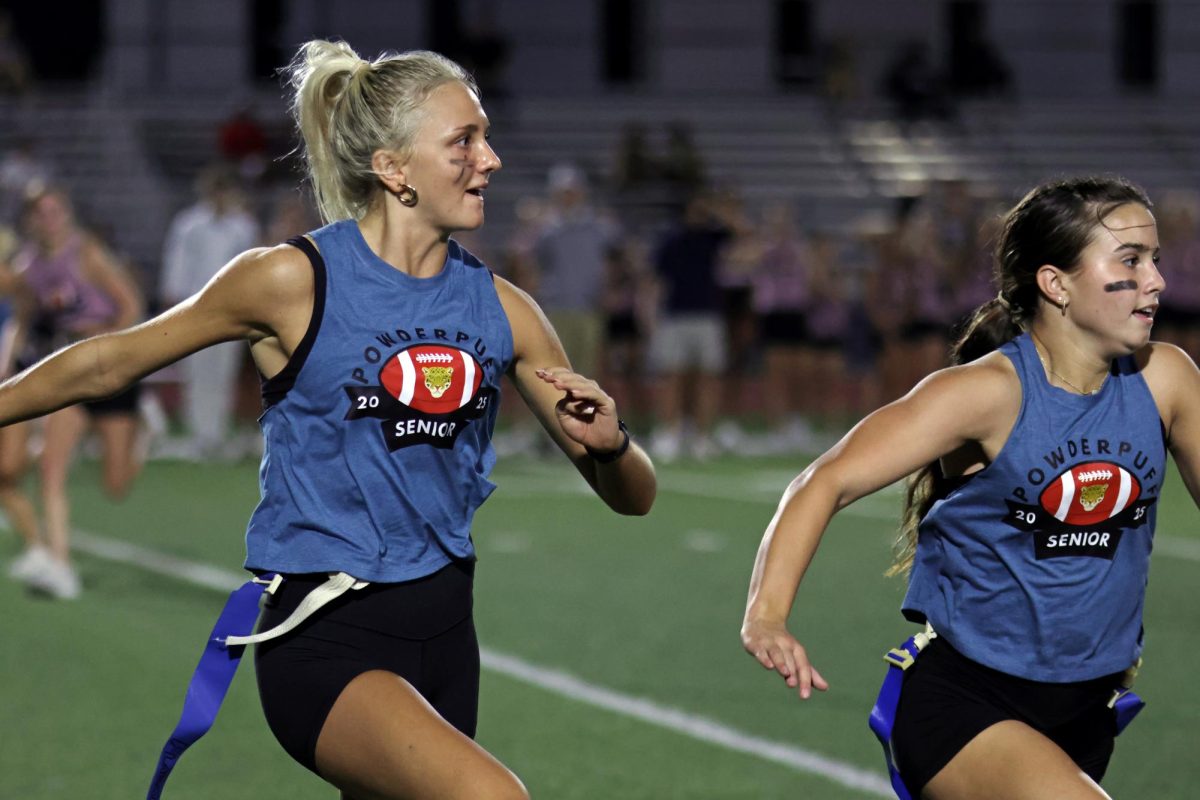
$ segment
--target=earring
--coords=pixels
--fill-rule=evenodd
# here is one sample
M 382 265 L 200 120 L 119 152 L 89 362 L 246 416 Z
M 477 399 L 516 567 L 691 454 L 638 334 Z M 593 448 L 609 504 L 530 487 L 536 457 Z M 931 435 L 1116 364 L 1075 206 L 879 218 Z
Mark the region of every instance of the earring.
M 1061 313 L 1064 318 L 1066 316 L 1067 306 L 1070 301 L 1066 298 L 1062 296 L 1058 297 Z
M 412 186 L 405 184 L 401 184 L 399 189 L 396 193 L 397 199 L 405 206 L 410 208 L 416 206 L 418 202 L 418 196 L 417 192 Z

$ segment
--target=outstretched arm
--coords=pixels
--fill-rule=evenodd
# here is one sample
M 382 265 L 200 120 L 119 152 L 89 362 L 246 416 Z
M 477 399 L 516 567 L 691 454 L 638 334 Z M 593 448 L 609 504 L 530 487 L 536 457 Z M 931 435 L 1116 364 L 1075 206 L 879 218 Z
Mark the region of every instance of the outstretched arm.
M 806 699 L 814 686 L 824 691 L 827 683 L 811 665 L 804 649 L 785 627 L 799 585 L 813 557 L 828 522 L 836 511 L 970 442 L 979 442 L 990 460 L 998 452 L 1015 421 L 1020 403 L 1019 381 L 1006 358 L 997 354 L 974 364 L 936 372 L 901 399 L 871 414 L 791 482 L 766 530 L 755 561 L 741 636 L 745 649 L 764 667 L 776 671 Z
M 572 371 L 561 344 L 545 316 L 530 296 L 503 279 L 496 277 L 497 290 L 513 331 L 514 361 L 510 376 L 530 409 L 602 500 L 614 510 L 622 514 L 641 515 L 649 512 L 656 494 L 656 480 L 653 464 L 636 442 L 629 442 L 627 451 L 611 462 L 591 457 L 588 450 L 600 454 L 613 453 L 625 446 L 627 434 L 619 429 L 616 405 L 595 381 Z
M 248 251 L 228 264 L 201 292 L 149 321 L 130 328 L 85 339 L 59 351 L 0 385 L 0 426 L 36 417 L 81 401 L 114 395 L 144 376 L 191 353 L 221 341 L 248 339 L 259 348 L 276 346 L 286 357 L 302 335 L 309 318 L 304 312 L 305 304 L 311 313 L 312 273 L 303 255 L 291 246 Z

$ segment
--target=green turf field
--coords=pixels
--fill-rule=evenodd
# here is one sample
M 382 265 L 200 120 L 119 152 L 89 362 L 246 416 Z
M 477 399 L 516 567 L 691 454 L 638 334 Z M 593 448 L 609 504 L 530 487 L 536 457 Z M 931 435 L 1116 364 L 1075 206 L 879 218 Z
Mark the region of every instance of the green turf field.
M 883 577 L 900 497 L 893 492 L 867 498 L 836 518 L 798 601 L 794 628 L 833 688 L 804 705 L 741 651 L 737 633 L 753 554 L 779 494 L 801 462 L 728 460 L 709 464 L 660 468 L 659 502 L 647 519 L 625 519 L 607 512 L 569 473 L 564 461 L 503 463 L 494 478 L 501 487 L 477 517 L 477 622 L 485 655 L 479 740 L 519 773 L 536 798 L 866 798 L 883 796 L 883 764 L 865 720 L 885 667 L 879 655 L 911 632 L 897 612 L 903 586 Z M 224 597 L 217 590 L 81 552 L 85 596 L 72 604 L 30 598 L 14 583 L 0 578 L 0 798 L 32 800 L 135 798 L 144 794 L 160 745 L 176 721 L 184 687 Z M 1120 742 L 1105 786 L 1116 798 L 1191 798 L 1200 793 L 1200 765 L 1193 736 L 1200 727 L 1200 688 L 1189 678 L 1200 643 L 1200 605 L 1194 588 L 1200 564 L 1200 516 L 1175 477 L 1166 490 L 1147 606 L 1147 662 L 1138 688 L 1151 704 Z M 75 524 L 102 543 L 125 542 L 236 573 L 243 555 L 242 531 L 257 494 L 255 466 L 220 467 L 160 462 L 150 464 L 128 502 L 113 506 L 100 495 L 93 466 L 84 463 L 74 480 Z M 273 741 L 259 711 L 251 664 L 246 660 L 212 733 L 184 756 L 164 796 L 169 800 L 224 798 L 331 798 L 334 792 L 292 762 Z M 17 553 L 14 537 L 0 533 L 0 561 Z M 864 787 L 852 789 L 829 773 Z

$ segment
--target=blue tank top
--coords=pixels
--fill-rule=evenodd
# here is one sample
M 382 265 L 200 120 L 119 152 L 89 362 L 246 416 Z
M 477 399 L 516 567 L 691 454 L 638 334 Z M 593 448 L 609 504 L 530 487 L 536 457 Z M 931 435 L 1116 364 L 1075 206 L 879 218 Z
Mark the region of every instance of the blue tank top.
M 1013 362 L 1022 385 L 1022 406 L 1010 436 L 991 464 L 965 480 L 933 505 L 921 523 L 914 565 L 902 608 L 906 617 L 919 622 L 926 620 L 957 649 L 977 662 L 1012 675 L 1043 682 L 1074 682 L 1123 671 L 1137 661 L 1142 645 L 1142 612 L 1158 499 L 1165 471 L 1165 441 L 1157 406 L 1132 356 L 1116 360 L 1101 390 L 1096 395 L 1079 396 L 1049 385 L 1030 336 L 1025 334 L 999 348 Z
M 498 406 L 500 380 L 513 359 L 512 332 L 488 268 L 451 240 L 443 270 L 432 278 L 416 279 L 388 265 L 368 247 L 354 221 L 340 221 L 312 233 L 319 255 L 305 239 L 291 240 L 311 255 L 315 274 L 314 312 L 308 331 L 283 372 L 263 384 L 265 412 L 260 419 L 265 447 L 259 475 L 261 499 L 248 525 L 246 569 L 296 573 L 342 571 L 373 582 L 400 582 L 430 574 L 452 560 L 474 557 L 470 533 L 473 514 L 495 488 L 488 478 L 496 459 L 491 442 Z

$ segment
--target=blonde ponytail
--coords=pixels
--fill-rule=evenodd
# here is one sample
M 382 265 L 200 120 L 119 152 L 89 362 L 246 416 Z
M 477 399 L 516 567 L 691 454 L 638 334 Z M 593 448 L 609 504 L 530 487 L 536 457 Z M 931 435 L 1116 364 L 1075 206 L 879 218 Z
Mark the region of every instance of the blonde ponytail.
M 472 78 L 457 64 L 436 53 L 421 51 L 382 55 L 374 61 L 365 61 L 345 42 L 314 40 L 303 44 L 286 71 L 292 93 L 292 113 L 303 144 L 309 177 L 323 221 L 363 217 L 380 185 L 371 165 L 372 156 L 378 149 L 394 149 L 405 155 L 410 149 L 421 121 L 420 106 L 437 87 L 449 82 L 459 81 L 478 96 L 478 89 Z

